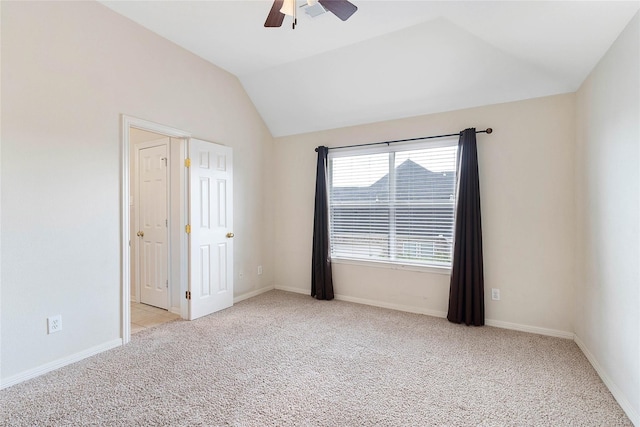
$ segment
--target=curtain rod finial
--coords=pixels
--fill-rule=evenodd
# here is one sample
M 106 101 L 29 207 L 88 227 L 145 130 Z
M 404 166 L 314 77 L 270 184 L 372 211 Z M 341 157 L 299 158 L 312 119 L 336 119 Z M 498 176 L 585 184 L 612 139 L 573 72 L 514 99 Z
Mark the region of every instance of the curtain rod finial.
M 487 134 L 491 134 L 493 131 L 493 129 L 491 128 L 487 128 L 486 131 Z

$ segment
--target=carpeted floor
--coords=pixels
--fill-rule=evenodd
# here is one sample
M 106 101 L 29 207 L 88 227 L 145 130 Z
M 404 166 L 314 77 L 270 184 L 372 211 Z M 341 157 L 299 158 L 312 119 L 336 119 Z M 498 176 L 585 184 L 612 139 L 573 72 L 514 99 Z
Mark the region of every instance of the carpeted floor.
M 316 301 L 310 297 L 279 291 L 272 291 L 240 303 L 231 308 L 192 322 L 176 321 L 134 334 L 131 343 L 0 392 L 0 424 L 4 426 L 79 426 L 98 425 L 227 426 L 617 426 L 632 425 L 573 341 L 488 327 L 476 328 L 451 324 L 442 319 L 337 301 Z

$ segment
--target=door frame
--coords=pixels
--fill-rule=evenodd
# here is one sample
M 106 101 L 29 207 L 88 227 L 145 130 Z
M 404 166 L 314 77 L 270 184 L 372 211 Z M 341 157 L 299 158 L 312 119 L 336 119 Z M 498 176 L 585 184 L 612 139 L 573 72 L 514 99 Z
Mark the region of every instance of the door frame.
M 131 156 L 130 129 L 135 128 L 156 133 L 161 135 L 188 140 L 192 135 L 188 132 L 149 121 L 122 114 L 121 119 L 121 189 L 120 209 L 121 223 L 121 233 L 120 238 L 121 242 L 121 294 L 120 298 L 121 304 L 121 325 L 120 332 L 123 345 L 131 340 L 131 318 L 130 307 L 131 285 L 131 241 L 130 230 L 131 220 L 130 216 Z M 186 300 L 181 299 L 180 305 L 182 317 L 187 311 Z M 187 283 L 181 280 L 180 293 L 185 294 Z M 181 247 L 186 249 L 186 234 L 183 234 L 183 240 L 179 243 Z

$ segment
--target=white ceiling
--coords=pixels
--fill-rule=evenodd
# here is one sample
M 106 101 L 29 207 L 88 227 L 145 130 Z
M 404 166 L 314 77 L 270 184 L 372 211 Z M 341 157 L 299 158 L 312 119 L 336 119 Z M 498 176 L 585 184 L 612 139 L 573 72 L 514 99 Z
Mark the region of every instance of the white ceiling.
M 640 7 L 640 1 L 379 1 L 351 0 L 359 9 L 348 21 L 343 22 L 329 12 L 312 19 L 299 12 L 297 29 L 292 30 L 289 16 L 281 28 L 264 28 L 263 24 L 272 4 L 271 0 L 235 1 L 100 1 L 106 6 L 237 76 L 274 136 L 281 136 L 569 92 L 576 90 Z

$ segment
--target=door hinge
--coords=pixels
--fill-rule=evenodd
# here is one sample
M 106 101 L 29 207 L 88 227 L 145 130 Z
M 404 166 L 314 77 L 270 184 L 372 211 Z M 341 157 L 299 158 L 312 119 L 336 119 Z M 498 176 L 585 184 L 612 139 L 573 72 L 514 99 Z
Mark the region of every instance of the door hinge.
M 192 233 L 191 232 L 191 227 L 188 223 L 185 227 L 185 232 L 188 234 Z
M 168 219 L 166 219 L 165 222 L 165 226 L 168 227 Z
M 190 158 L 186 158 L 184 162 L 185 163 L 185 167 L 189 168 L 191 166 L 191 162 Z
M 168 278 L 166 281 L 166 286 L 168 289 Z
M 191 300 L 191 293 L 190 291 L 186 291 L 186 298 L 187 300 Z

